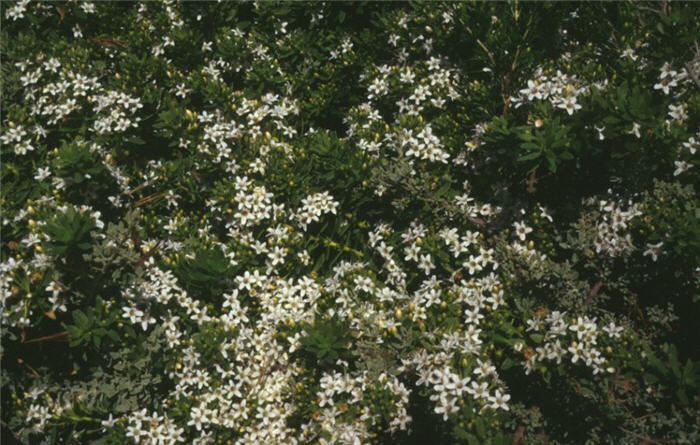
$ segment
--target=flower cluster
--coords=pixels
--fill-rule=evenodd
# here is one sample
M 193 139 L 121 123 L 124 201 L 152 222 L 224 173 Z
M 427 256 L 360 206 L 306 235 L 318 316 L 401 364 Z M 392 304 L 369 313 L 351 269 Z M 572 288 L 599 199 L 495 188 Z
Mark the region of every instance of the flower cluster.
M 568 319 L 565 313 L 554 311 L 546 313 L 538 312 L 536 317 L 527 321 L 528 326 L 527 331 L 531 331 L 543 339 L 539 346 L 535 347 L 534 352 L 531 348 L 523 349 L 522 343 L 516 344 L 516 350 L 521 351 L 525 357 L 524 366 L 528 374 L 534 370 L 537 363 L 547 360 L 560 364 L 566 356 L 574 365 L 580 360 L 596 374 L 603 372 L 614 373 L 616 368 L 606 365 L 607 361 L 600 350 L 598 340 L 602 330 L 611 338 L 619 338 L 623 329 L 612 322 L 607 326 L 599 328 L 595 319 L 580 316 L 575 319 Z
M 602 252 L 609 256 L 614 257 L 631 253 L 635 248 L 632 241 L 630 233 L 626 230 L 631 220 L 642 215 L 639 205 L 628 200 L 627 207 L 623 207 L 624 203 L 614 201 L 600 200 L 596 202 L 600 215 L 600 219 L 596 224 L 597 234 L 593 243 L 596 253 Z
M 518 95 L 510 99 L 511 106 L 517 108 L 525 104 L 537 101 L 548 101 L 553 107 L 565 110 L 569 116 L 583 107 L 578 102 L 578 96 L 587 96 L 590 92 L 590 86 L 583 82 L 574 74 L 570 75 L 563 73 L 559 70 L 552 74 L 540 67 L 534 72 L 534 78 L 527 81 L 527 88 L 521 89 Z M 605 85 L 599 85 L 599 89 Z
M 696 174 L 699 56 L 683 60 L 668 54 L 697 34 L 686 4 L 662 4 L 658 15 L 634 4 L 610 4 L 609 24 L 597 22 L 597 9 L 578 5 L 553 8 L 527 4 L 451 3 L 316 5 L 223 2 L 192 7 L 170 0 L 137 4 L 113 2 L 32 3 L 22 0 L 2 6 L 10 45 L 3 69 L 1 170 L 0 322 L 2 326 L 3 427 L 20 443 L 59 442 L 165 444 L 383 444 L 430 439 L 440 443 L 560 443 L 697 442 L 697 355 L 688 343 L 696 301 L 687 297 L 697 281 Z

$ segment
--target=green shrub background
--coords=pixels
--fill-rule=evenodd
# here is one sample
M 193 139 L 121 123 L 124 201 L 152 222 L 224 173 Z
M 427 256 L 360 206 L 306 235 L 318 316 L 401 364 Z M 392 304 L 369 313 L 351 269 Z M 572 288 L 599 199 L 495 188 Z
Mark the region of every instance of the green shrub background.
M 700 360 L 698 342 L 700 247 L 697 152 L 700 147 L 700 9 L 692 2 L 107 2 L 19 2 L 1 2 L 1 188 L 2 440 L 7 443 L 434 444 L 691 444 L 700 442 Z

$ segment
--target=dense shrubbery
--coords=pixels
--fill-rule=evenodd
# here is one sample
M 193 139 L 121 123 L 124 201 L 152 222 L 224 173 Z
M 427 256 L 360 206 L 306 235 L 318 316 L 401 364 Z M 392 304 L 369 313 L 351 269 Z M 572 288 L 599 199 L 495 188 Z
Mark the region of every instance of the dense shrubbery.
M 700 231 L 695 161 L 700 144 L 700 10 L 693 3 L 315 3 L 2 2 L 2 279 L 2 441 L 29 443 L 454 444 L 700 443 L 700 364 L 697 337 Z

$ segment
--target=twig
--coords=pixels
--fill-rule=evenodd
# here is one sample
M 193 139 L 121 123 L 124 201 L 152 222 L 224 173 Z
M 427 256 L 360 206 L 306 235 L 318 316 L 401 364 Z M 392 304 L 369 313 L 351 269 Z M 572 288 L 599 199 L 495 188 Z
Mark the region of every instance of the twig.
M 103 35 L 99 35 L 101 36 L 97 36 L 90 38 L 95 42 L 104 46 L 109 46 L 127 49 L 127 45 L 120 41 Z
M 518 60 L 521 53 L 522 46 L 525 42 L 530 30 L 530 26 L 532 22 L 532 15 L 527 23 L 526 28 L 521 38 L 522 42 L 523 43 L 519 44 L 514 55 L 513 60 L 511 66 L 509 70 L 504 77 L 503 91 L 505 92 L 510 85 L 512 73 L 515 72 L 518 65 Z M 504 102 L 502 110 L 502 115 L 506 115 L 510 102 L 510 95 L 506 94 L 504 96 Z M 516 6 L 517 9 L 517 3 Z
M 536 169 L 533 169 L 528 179 L 527 192 L 531 194 L 535 193 L 535 183 L 537 182 L 536 173 Z
M 591 289 L 587 296 L 586 300 L 585 301 L 585 305 L 590 305 L 593 300 L 598 294 L 603 286 L 603 282 L 599 280 Z
M 685 65 L 686 70 L 688 74 L 695 84 L 697 86 L 700 88 L 700 80 L 697 75 L 693 72 L 691 63 L 687 62 Z
M 624 428 L 624 427 L 620 426 L 619 429 L 626 433 L 631 435 L 639 439 L 645 443 L 655 444 L 658 445 L 662 445 L 666 443 L 670 443 L 670 441 L 668 440 L 660 439 L 656 439 L 645 436 L 631 431 Z
M 493 65 L 496 66 L 496 62 L 494 57 L 492 53 L 479 38 L 475 38 L 477 43 L 484 51 Z M 465 27 L 465 28 L 468 33 L 473 36 L 473 33 L 470 27 Z
M 477 43 L 486 53 L 489 59 L 495 68 L 496 62 L 494 56 L 481 40 L 477 38 Z
M 163 243 L 163 242 L 164 241 L 160 240 L 156 243 L 156 245 L 151 248 L 139 258 L 139 260 L 134 264 L 133 268 L 136 269 L 139 267 L 143 267 L 143 266 L 149 257 L 153 256 L 159 249 Z
M 659 14 L 663 14 L 663 11 L 661 10 L 657 10 L 649 7 L 638 5 L 637 8 L 639 10 L 645 10 L 653 12 Z
M 525 430 L 525 427 L 521 424 L 516 430 L 512 439 L 511 444 L 512 445 L 518 445 L 522 442 Z
M 136 192 L 150 185 L 148 182 L 146 182 L 124 193 L 127 195 L 131 195 Z
M 69 334 L 68 330 L 49 335 L 29 340 L 28 340 L 23 343 L 32 343 L 48 341 L 55 340 L 55 341 L 60 340 L 62 340 L 69 335 Z
M 65 11 L 63 8 L 56 6 L 55 8 L 57 13 L 58 13 L 60 19 L 59 22 L 60 24 L 65 18 Z
M 26 366 L 35 377 L 40 378 L 41 376 L 35 369 L 25 362 L 24 361 L 22 358 L 18 358 L 17 361 L 20 366 L 24 365 L 25 366 Z
M 134 205 L 135 207 L 139 207 L 147 203 L 158 199 L 163 197 L 168 193 L 164 192 L 160 192 L 150 195 L 149 195 L 137 201 Z

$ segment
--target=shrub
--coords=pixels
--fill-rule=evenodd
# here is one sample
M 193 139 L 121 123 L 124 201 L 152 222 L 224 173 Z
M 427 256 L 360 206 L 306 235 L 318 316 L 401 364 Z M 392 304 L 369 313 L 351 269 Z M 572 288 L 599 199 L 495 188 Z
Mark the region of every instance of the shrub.
M 361 444 L 700 443 L 697 334 L 700 236 L 695 158 L 700 147 L 700 16 L 695 3 L 570 3 L 333 2 L 325 3 L 27 2 L 3 2 L 0 154 L 2 378 L 2 440 L 11 443 L 120 443 Z

